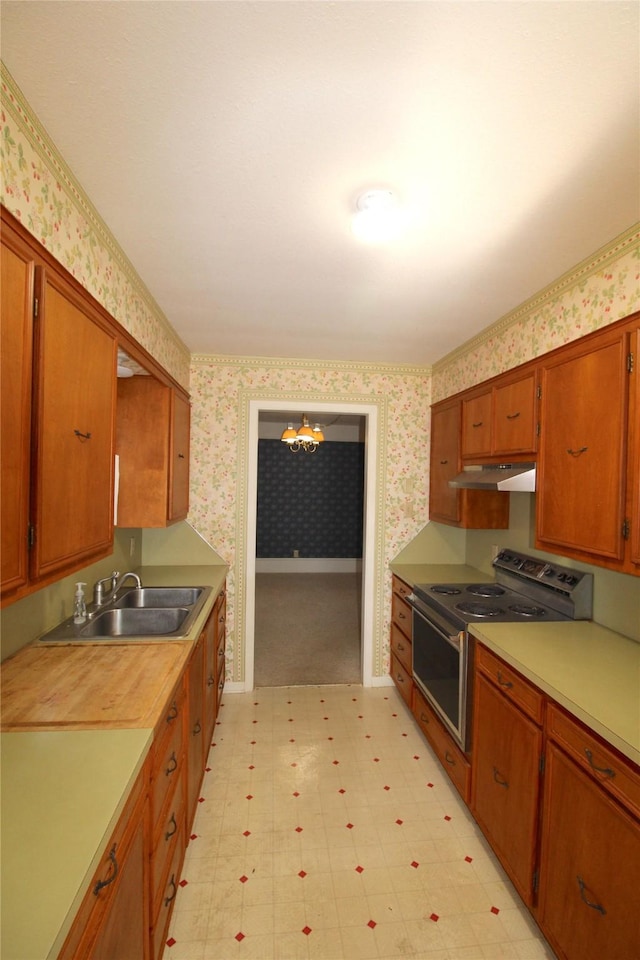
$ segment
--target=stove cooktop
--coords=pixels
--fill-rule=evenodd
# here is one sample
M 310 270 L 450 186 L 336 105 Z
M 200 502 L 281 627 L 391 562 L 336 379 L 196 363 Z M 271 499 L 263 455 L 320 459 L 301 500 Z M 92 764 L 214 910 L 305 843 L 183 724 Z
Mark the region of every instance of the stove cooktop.
M 464 622 L 490 621 L 495 622 L 524 621 L 553 621 L 570 619 L 569 616 L 517 592 L 494 583 L 480 584 L 458 584 L 447 584 L 419 585 L 414 588 L 414 594 L 427 605 L 453 615 Z

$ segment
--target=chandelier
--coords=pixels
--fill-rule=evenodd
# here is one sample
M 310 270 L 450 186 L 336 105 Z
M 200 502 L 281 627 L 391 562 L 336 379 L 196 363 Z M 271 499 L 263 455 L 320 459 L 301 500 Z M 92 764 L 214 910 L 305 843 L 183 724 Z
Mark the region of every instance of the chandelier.
M 312 428 L 309 424 L 306 414 L 302 414 L 300 427 L 296 430 L 292 423 L 288 423 L 288 427 L 284 430 L 280 439 L 289 445 L 291 452 L 296 453 L 303 449 L 305 453 L 311 453 L 315 452 L 320 443 L 325 439 L 320 426 L 317 422 Z

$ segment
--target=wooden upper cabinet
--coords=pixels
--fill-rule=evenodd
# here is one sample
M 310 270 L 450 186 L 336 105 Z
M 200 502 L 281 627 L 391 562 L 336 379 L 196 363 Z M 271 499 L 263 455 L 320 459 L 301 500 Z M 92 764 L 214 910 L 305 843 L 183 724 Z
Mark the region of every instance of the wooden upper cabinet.
M 628 369 L 629 334 L 625 327 L 599 331 L 597 337 L 584 338 L 541 364 L 541 412 L 542 432 L 538 464 L 537 527 L 536 547 L 592 560 L 596 558 L 611 565 L 621 565 L 625 550 L 624 534 L 626 475 L 627 411 L 630 377 Z
M 36 432 L 34 473 L 35 481 L 33 516 L 35 540 L 31 556 L 31 576 L 36 579 L 57 571 L 76 568 L 83 563 L 111 552 L 113 541 L 114 442 L 117 344 L 115 337 L 94 321 L 89 307 L 63 277 L 38 267 L 36 277 L 39 312 L 37 330 Z
M 190 439 L 190 404 L 187 398 L 180 395 L 176 391 L 172 391 L 172 410 L 170 444 L 169 508 L 168 515 L 169 521 L 173 522 L 186 518 L 189 506 L 189 461 Z
M 630 537 L 629 550 L 631 568 L 633 573 L 640 574 L 640 368 L 640 319 L 638 319 L 631 335 L 631 373 L 629 419 L 629 472 L 628 477 L 626 515 L 629 519 L 629 533 Z
M 3 225 L 1 251 L 1 322 L 0 343 L 1 381 L 1 470 L 2 508 L 0 512 L 1 532 L 1 548 L 0 555 L 2 592 L 16 590 L 28 582 L 28 551 L 32 366 L 34 255 L 10 228 Z
M 527 375 L 514 380 L 507 379 L 494 387 L 494 397 L 492 426 L 493 444 L 493 453 L 503 455 L 533 454 L 536 448 L 536 373 L 532 371 Z
M 492 390 L 489 390 L 478 395 L 462 400 L 462 458 L 474 458 L 491 455 Z
M 162 527 L 184 518 L 188 512 L 189 492 L 189 400 L 151 376 L 136 376 L 118 381 L 118 400 L 116 450 L 119 456 L 119 488 L 117 512 L 117 525 L 121 527 Z
M 496 379 L 491 386 L 480 391 L 474 390 L 462 398 L 462 460 L 469 462 L 511 457 L 522 460 L 523 456 L 533 456 L 536 449 L 536 374 L 534 368 L 527 372 L 509 373 Z
M 460 452 L 462 407 L 460 398 L 440 402 L 432 407 L 431 416 L 430 485 L 429 505 L 430 509 L 430 519 L 463 528 L 490 529 L 507 529 L 509 522 L 509 494 L 495 491 L 456 489 L 449 486 L 449 481 L 459 473 L 461 468 Z

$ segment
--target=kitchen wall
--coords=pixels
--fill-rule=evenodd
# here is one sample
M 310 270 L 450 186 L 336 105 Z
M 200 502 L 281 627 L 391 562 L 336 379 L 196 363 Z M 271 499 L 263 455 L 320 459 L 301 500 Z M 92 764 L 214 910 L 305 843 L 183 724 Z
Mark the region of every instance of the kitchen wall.
M 229 679 L 242 680 L 237 652 L 243 636 L 234 626 L 234 607 L 244 491 L 235 482 L 247 453 L 247 436 L 242 413 L 248 397 L 291 398 L 296 404 L 311 399 L 379 404 L 382 425 L 377 470 L 382 535 L 376 546 L 378 609 L 371 643 L 376 677 L 387 674 L 390 595 L 389 562 L 418 536 L 423 559 L 476 560 L 479 566 L 490 558 L 486 534 L 470 534 L 428 523 L 428 407 L 433 400 L 447 396 L 640 308 L 640 230 L 635 227 L 589 258 L 478 336 L 435 364 L 433 369 L 395 366 L 199 356 L 192 358 L 133 268 L 7 72 L 2 65 L 1 201 L 27 228 L 181 384 L 191 389 L 193 401 L 193 434 L 191 523 L 229 565 Z M 18 643 L 19 619 L 11 611 L 19 607 L 29 622 L 31 610 L 55 607 L 68 589 L 57 584 L 5 610 Z M 88 570 L 71 578 L 92 580 Z M 634 579 L 614 575 L 616 584 Z M 604 576 L 605 592 L 613 596 L 619 588 L 607 589 Z M 464 263 L 460 263 L 460 281 L 464 282 Z

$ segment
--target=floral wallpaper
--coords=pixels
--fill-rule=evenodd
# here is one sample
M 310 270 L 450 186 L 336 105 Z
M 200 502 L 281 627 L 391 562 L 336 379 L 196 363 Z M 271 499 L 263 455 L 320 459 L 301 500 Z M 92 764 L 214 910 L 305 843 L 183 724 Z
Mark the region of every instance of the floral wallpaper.
M 2 178 L 1 202 L 38 240 L 177 381 L 188 389 L 189 353 L 148 291 L 29 107 L 3 63 L 1 72 L 0 155 Z
M 243 412 L 248 398 L 274 398 L 299 402 L 331 399 L 337 403 L 375 403 L 383 410 L 384 435 L 377 466 L 380 528 L 376 553 L 375 634 L 372 638 L 374 677 L 386 676 L 389 666 L 390 577 L 388 564 L 421 530 L 428 521 L 428 446 L 424 441 L 431 399 L 429 371 L 419 368 L 351 363 L 322 364 L 313 362 L 246 358 L 193 356 L 191 374 L 192 417 L 191 494 L 190 521 L 229 566 L 227 656 L 229 680 L 243 680 L 243 556 L 245 459 L 248 437 Z M 410 498 L 404 491 L 413 488 Z
M 636 224 L 607 247 L 596 253 L 482 333 L 433 365 L 433 403 L 492 377 L 634 312 L 640 309 L 640 227 Z

